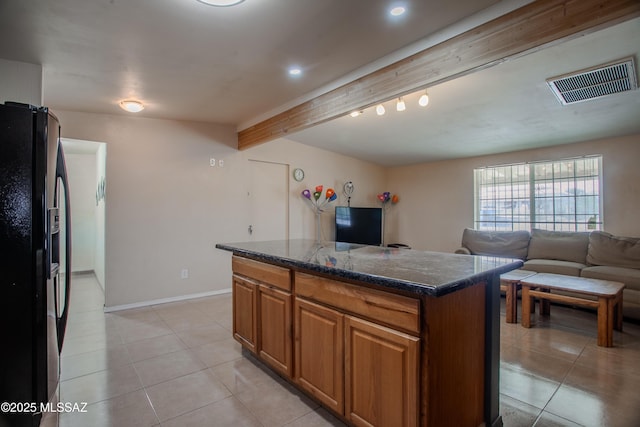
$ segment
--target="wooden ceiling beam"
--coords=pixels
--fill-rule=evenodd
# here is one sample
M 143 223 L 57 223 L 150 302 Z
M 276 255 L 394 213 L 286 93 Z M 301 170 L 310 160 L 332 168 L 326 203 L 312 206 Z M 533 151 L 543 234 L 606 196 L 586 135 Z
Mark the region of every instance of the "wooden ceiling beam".
M 296 106 L 239 132 L 238 137 L 238 149 L 243 150 L 286 135 L 336 118 L 356 110 L 361 110 L 382 102 L 488 67 L 555 43 L 603 28 L 640 16 L 640 0 L 537 0 L 527 5 L 360 78 Z

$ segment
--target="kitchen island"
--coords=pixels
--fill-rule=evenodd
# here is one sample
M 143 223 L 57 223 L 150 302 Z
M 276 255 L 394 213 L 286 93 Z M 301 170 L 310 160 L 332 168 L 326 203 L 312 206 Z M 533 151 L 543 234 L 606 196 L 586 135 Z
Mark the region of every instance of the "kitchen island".
M 393 426 L 480 426 L 502 426 L 499 409 L 499 275 L 523 266 L 519 260 L 428 252 L 399 248 L 391 248 L 309 240 L 278 241 L 216 244 L 217 248 L 232 252 L 233 288 L 233 337 L 249 351 L 275 371 L 344 420 L 354 425 Z

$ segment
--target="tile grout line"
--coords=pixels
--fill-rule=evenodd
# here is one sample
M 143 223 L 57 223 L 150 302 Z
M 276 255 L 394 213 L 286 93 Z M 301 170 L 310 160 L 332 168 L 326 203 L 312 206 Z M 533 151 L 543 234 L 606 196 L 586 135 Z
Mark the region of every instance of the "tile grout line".
M 567 378 L 574 369 L 579 358 L 584 353 L 585 349 L 588 344 L 586 342 L 582 348 L 579 355 L 575 359 L 572 363 L 570 368 L 565 374 L 560 382 L 558 386 L 544 406 L 538 418 L 534 423 L 533 426 L 538 422 L 544 412 L 546 412 L 560 418 L 567 419 L 559 415 L 547 410 L 548 405 L 553 399 L 563 385 L 564 385 Z M 579 424 L 572 420 L 566 420 L 575 424 Z

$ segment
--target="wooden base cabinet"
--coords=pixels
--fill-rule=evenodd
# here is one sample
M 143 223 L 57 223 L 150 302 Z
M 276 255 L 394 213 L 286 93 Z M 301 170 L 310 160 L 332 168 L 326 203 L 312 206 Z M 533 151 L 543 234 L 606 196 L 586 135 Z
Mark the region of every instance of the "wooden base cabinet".
M 285 268 L 234 256 L 232 260 L 233 276 L 233 335 L 235 339 L 280 373 L 290 378 L 293 378 L 292 329 L 292 310 L 291 271 Z
M 243 278 L 234 274 L 232 286 L 233 322 L 233 337 L 245 347 L 253 353 L 257 353 L 257 340 L 258 336 L 257 327 L 257 289 L 258 285 L 254 281 Z
M 297 297 L 295 304 L 295 382 L 330 409 L 343 416 L 352 423 L 359 426 L 416 426 L 418 421 L 419 349 L 420 339 L 346 314 Z
M 392 427 L 417 426 L 419 417 L 420 351 L 419 300 L 360 287 L 345 283 L 295 272 L 294 328 L 295 332 L 295 380 L 298 385 L 355 426 L 387 426 Z M 401 329 L 417 334 L 413 336 L 397 329 Z M 378 316 L 387 326 L 377 323 Z
M 398 427 L 416 426 L 418 421 L 419 349 L 420 339 L 370 322 L 350 316 L 345 316 L 346 341 L 345 352 L 345 397 L 345 417 L 356 426 L 381 426 Z
M 298 298 L 295 302 L 295 373 L 294 380 L 304 389 L 329 408 L 339 414 L 344 414 L 344 315 L 338 311 Z
M 258 328 L 259 338 L 259 356 L 274 368 L 288 377 L 293 377 L 292 352 L 292 337 L 291 332 L 292 326 L 291 303 L 292 297 L 290 293 L 260 285 L 258 289 L 259 301 L 259 324 Z
M 386 427 L 422 426 L 435 427 L 448 425 L 476 427 L 480 425 L 502 425 L 497 411 L 487 406 L 486 326 L 487 286 L 481 282 L 445 295 L 412 297 L 234 256 L 233 261 L 233 337 L 272 368 L 351 425 Z M 499 312 L 491 313 L 499 319 Z

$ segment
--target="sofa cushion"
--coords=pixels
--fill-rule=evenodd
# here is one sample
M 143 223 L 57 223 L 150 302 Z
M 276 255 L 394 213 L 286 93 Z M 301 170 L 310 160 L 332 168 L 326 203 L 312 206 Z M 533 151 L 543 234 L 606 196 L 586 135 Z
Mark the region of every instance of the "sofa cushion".
M 588 267 L 585 264 L 567 261 L 540 259 L 533 259 L 531 260 L 527 260 L 522 268 L 523 270 L 534 271 L 538 273 L 547 273 L 560 274 L 572 276 L 580 276 L 582 268 Z
M 528 250 L 527 259 L 543 259 L 567 261 L 578 263 L 585 264 L 589 242 L 589 232 L 573 232 L 553 231 L 533 229 L 531 234 L 531 238 Z
M 463 232 L 462 241 L 462 245 L 470 250 L 473 255 L 482 255 L 506 257 L 513 258 L 526 259 L 530 236 L 529 231 L 483 231 L 466 228 Z
M 592 265 L 597 265 L 621 267 L 625 268 L 640 269 L 640 238 L 621 237 L 612 235 L 612 234 L 600 231 L 593 231 L 590 236 L 587 257 L 587 262 Z
M 630 289 L 640 291 L 640 270 L 630 268 L 606 266 L 591 266 L 582 270 L 581 275 L 582 277 L 622 282 L 626 285 L 626 289 Z

